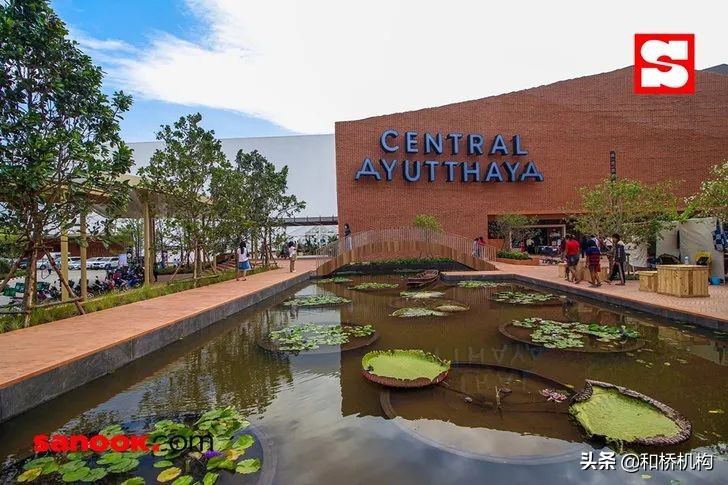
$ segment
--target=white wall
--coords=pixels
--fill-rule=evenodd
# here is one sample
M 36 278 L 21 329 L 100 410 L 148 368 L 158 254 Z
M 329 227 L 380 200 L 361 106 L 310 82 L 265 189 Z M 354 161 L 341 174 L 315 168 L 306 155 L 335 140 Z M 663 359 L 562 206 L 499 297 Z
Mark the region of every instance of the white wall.
M 333 133 L 325 135 L 302 135 L 252 138 L 234 138 L 222 139 L 223 150 L 229 160 L 233 161 L 238 151 L 242 149 L 246 152 L 257 150 L 278 168 L 288 164 L 289 170 L 288 186 L 290 193 L 305 201 L 307 206 L 298 216 L 333 216 L 337 213 L 335 163 L 335 145 Z M 150 142 L 128 143 L 134 151 L 135 166 L 131 171 L 137 174 L 137 168 L 147 165 L 154 151 L 162 147 L 162 142 Z

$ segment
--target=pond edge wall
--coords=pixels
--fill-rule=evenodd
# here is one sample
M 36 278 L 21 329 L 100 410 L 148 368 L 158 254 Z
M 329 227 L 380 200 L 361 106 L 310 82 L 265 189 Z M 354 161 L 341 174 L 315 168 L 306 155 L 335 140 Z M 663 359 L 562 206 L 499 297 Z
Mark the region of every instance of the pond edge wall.
M 0 423 L 17 416 L 30 409 L 114 371 L 133 361 L 149 354 L 262 301 L 310 279 L 313 274 L 306 272 L 258 291 L 219 305 L 201 313 L 181 319 L 156 330 L 118 344 L 98 352 L 4 387 L 0 389 Z

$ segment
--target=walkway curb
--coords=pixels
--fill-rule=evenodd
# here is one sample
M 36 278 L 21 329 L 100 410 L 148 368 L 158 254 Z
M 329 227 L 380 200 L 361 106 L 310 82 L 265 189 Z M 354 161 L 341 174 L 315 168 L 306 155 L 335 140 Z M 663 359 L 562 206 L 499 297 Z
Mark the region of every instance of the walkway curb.
M 617 305 L 649 314 L 658 317 L 667 318 L 716 330 L 725 330 L 728 324 L 728 320 L 724 320 L 677 309 L 637 301 L 627 298 L 590 291 L 575 285 L 568 285 L 517 274 L 504 272 L 499 274 L 450 275 L 443 273 L 442 277 L 443 281 L 475 280 L 489 280 L 512 281 L 529 284 L 535 286 L 560 291 L 603 303 Z
M 32 408 L 107 374 L 133 361 L 159 349 L 290 288 L 306 281 L 312 277 L 312 272 L 305 272 L 292 278 L 276 283 L 268 287 L 221 304 L 194 315 L 177 320 L 169 324 L 94 353 L 85 357 L 71 361 L 33 376 L 0 388 L 0 422 L 6 421 Z

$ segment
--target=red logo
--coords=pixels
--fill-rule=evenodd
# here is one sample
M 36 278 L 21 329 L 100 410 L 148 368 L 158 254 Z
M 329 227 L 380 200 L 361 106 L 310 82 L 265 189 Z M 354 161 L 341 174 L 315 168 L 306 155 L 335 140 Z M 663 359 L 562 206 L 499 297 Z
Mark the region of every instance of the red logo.
M 695 34 L 635 34 L 634 87 L 635 94 L 691 94 L 695 92 Z

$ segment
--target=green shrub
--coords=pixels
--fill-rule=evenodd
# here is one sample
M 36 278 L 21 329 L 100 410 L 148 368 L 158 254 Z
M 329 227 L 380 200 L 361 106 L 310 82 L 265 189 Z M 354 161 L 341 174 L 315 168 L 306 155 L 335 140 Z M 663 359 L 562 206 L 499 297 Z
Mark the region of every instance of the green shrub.
M 522 260 L 526 260 L 530 259 L 530 255 L 527 253 L 519 251 L 508 251 L 502 250 L 497 252 L 497 257 L 500 258 L 507 259 Z
M 196 281 L 190 280 L 182 280 L 168 284 L 160 283 L 146 287 L 142 287 L 120 292 L 114 292 L 90 299 L 83 303 L 84 310 L 89 313 L 149 299 L 233 279 L 236 275 L 236 271 L 225 271 L 216 276 L 205 277 Z M 46 308 L 35 309 L 31 317 L 31 326 L 78 315 L 74 303 L 70 303 Z M 0 333 L 23 327 L 22 316 L 0 316 Z M 247 272 L 251 275 L 263 272 L 270 268 L 259 267 Z

